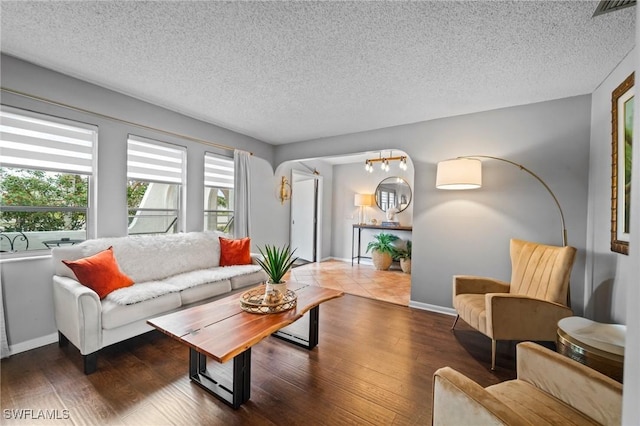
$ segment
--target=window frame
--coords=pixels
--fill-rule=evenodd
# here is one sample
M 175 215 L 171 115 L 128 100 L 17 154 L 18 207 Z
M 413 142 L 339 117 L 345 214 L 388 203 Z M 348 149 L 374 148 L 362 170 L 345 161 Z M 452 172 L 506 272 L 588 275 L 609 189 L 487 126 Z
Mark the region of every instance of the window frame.
M 187 185 L 187 149 L 185 146 L 156 139 L 144 137 L 131 133 L 127 135 L 126 145 L 127 151 L 127 163 L 126 180 L 128 185 L 130 181 L 173 185 L 177 185 L 177 206 L 175 209 L 171 208 L 130 208 L 127 201 L 127 235 L 160 234 L 168 234 L 170 229 L 175 226 L 175 233 L 185 232 L 186 226 L 186 211 L 187 205 L 186 201 Z M 164 148 L 180 152 L 181 160 L 180 182 L 134 178 L 130 177 L 129 162 L 129 157 L 130 141 L 152 145 L 159 148 Z M 174 219 L 164 232 L 142 232 L 130 233 L 129 220 L 132 209 L 138 212 L 176 212 Z
M 47 206 L 3 206 L 2 209 L 6 211 L 19 211 L 23 212 L 34 211 L 43 211 L 52 212 L 63 211 L 67 212 L 78 211 L 84 212 L 86 217 L 85 232 L 85 240 L 94 239 L 97 233 L 97 186 L 99 127 L 93 124 L 34 111 L 2 104 L 0 108 L 3 112 L 41 121 L 84 130 L 91 132 L 90 140 L 91 144 L 90 152 L 91 154 L 90 169 L 88 173 L 75 170 L 67 170 L 10 163 L 0 163 L 0 167 L 27 170 L 38 170 L 53 173 L 63 173 L 87 177 L 87 207 Z M 42 256 L 45 251 L 48 256 L 51 248 L 49 247 L 35 249 L 0 253 L 0 258 L 25 258 Z
M 235 215 L 235 209 L 233 205 L 230 205 L 227 210 L 213 209 L 207 209 L 208 203 L 204 198 L 207 190 L 211 190 L 220 191 L 231 190 L 233 195 L 229 197 L 230 201 L 235 202 L 236 191 L 235 184 L 235 166 L 233 157 L 222 155 L 218 153 L 209 152 L 205 152 L 203 157 L 204 161 L 204 166 L 203 199 L 204 203 L 203 208 L 203 231 L 215 231 L 233 234 L 233 230 Z M 207 157 L 209 157 L 227 162 L 229 162 L 233 170 L 231 176 L 232 182 L 231 186 L 213 185 L 207 185 Z M 207 215 L 212 213 L 217 214 L 221 213 L 230 216 L 230 217 L 224 230 L 212 229 L 208 228 L 208 220 Z M 222 177 L 223 181 L 226 178 Z

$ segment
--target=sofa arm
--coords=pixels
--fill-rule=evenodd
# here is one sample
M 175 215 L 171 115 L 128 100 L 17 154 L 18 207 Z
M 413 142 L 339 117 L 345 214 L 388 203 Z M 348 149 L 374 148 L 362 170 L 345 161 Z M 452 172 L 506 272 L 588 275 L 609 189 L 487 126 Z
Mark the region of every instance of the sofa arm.
M 58 330 L 79 349 L 81 354 L 86 355 L 98 351 L 102 346 L 102 327 L 101 323 L 102 307 L 99 296 L 92 290 L 71 278 L 53 275 L 53 291 L 55 320 Z
M 505 404 L 469 378 L 449 367 L 444 367 L 434 372 L 432 410 L 432 422 L 433 426 L 446 425 L 470 425 L 474 424 L 491 425 L 530 425 L 527 421 Z
M 500 280 L 489 278 L 476 276 L 456 275 L 453 278 L 453 297 L 460 294 L 474 294 L 497 293 L 509 293 L 510 284 Z
M 251 258 L 252 264 L 257 265 L 259 265 L 256 259 L 261 259 L 262 257 L 263 256 L 259 253 L 251 253 Z
M 573 315 L 572 309 L 557 303 L 515 294 L 490 293 L 485 295 L 487 330 L 489 337 L 498 340 L 531 340 L 556 341 L 557 324 L 560 319 Z M 513 318 L 526 318 L 526 321 L 514 321 Z
M 621 425 L 622 409 L 622 384 L 596 371 L 569 358 L 538 345 L 530 342 L 517 344 L 517 373 L 518 379 L 525 381 L 571 406 L 601 424 L 606 425 Z

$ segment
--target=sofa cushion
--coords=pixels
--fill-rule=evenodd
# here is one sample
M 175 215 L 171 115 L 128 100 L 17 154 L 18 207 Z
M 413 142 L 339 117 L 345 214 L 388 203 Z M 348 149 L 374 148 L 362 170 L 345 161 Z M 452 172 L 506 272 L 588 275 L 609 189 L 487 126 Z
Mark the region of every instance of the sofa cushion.
M 513 380 L 487 387 L 486 390 L 525 418 L 530 420 L 534 425 L 598 425 L 599 423 L 540 389 L 522 380 Z
M 239 265 L 209 269 L 197 270 L 172 276 L 164 280 L 164 282 L 176 287 L 178 291 L 208 283 L 220 281 L 229 280 L 237 276 L 248 275 L 261 270 L 260 266 L 251 264 L 253 265 Z
M 161 281 L 149 281 L 142 283 L 137 283 L 132 286 L 116 290 L 108 295 L 106 299 L 121 305 L 128 305 L 137 303 L 164 295 L 170 293 L 176 292 L 180 291 L 171 285 Z
M 120 270 L 112 251 L 112 246 L 92 256 L 76 260 L 62 260 L 62 262 L 72 270 L 80 283 L 96 292 L 100 299 L 104 299 L 107 295 L 115 290 L 133 285 L 134 281 Z
M 180 295 L 183 306 L 194 303 L 199 302 L 208 298 L 231 292 L 231 282 L 228 280 L 224 280 L 211 283 L 204 284 L 189 288 L 180 291 Z
M 156 235 L 144 235 L 110 238 L 103 238 L 88 240 L 75 246 L 55 248 L 51 251 L 55 261 L 61 254 L 70 256 L 62 259 L 74 259 L 90 256 L 113 245 L 113 253 L 122 271 L 136 282 L 142 282 L 160 280 L 173 275 L 193 270 L 219 267 L 220 250 L 219 237 L 229 235 L 217 232 L 191 232 L 174 234 Z M 63 264 L 60 269 L 56 268 L 56 274 L 74 278 L 69 270 Z
M 62 262 L 64 260 L 76 260 L 95 254 L 96 252 L 85 254 L 81 247 L 81 243 L 76 245 L 53 247 L 51 252 L 55 275 L 61 276 L 73 279 L 77 281 L 77 278 L 71 269 Z
M 181 306 L 181 299 L 179 293 L 169 293 L 164 295 L 137 303 L 128 305 L 124 305 L 118 304 L 106 298 L 102 302 L 102 327 L 105 329 L 112 329 L 141 320 L 144 320 L 154 316 L 158 316 L 166 313 Z
M 223 237 L 219 237 L 220 247 L 220 266 L 246 265 L 252 263 L 250 248 L 250 238 L 232 239 L 228 239 Z
M 253 272 L 242 274 L 238 274 L 231 277 L 231 288 L 235 290 L 236 289 L 259 284 L 264 283 L 268 278 L 266 274 L 262 269 L 263 268 L 258 267 L 258 269 Z

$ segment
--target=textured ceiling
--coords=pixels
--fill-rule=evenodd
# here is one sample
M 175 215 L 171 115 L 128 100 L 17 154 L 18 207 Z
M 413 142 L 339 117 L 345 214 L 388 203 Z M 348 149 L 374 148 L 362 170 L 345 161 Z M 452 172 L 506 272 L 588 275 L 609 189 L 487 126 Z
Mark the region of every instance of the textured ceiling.
M 13 2 L 1 1 L 1 49 L 6 53 L 274 144 L 280 144 L 361 131 L 498 108 L 591 93 L 634 46 L 635 7 L 591 18 L 598 1 L 428 2 Z

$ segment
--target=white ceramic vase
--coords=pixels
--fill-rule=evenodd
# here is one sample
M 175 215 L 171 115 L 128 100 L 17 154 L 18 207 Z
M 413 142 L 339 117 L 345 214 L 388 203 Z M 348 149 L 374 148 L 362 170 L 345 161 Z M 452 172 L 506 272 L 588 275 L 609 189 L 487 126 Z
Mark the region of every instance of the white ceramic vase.
M 268 293 L 272 291 L 277 291 L 284 297 L 286 294 L 287 289 L 287 285 L 286 281 L 284 282 L 279 283 L 275 284 L 270 282 L 271 281 L 267 281 L 266 284 L 265 293 Z

